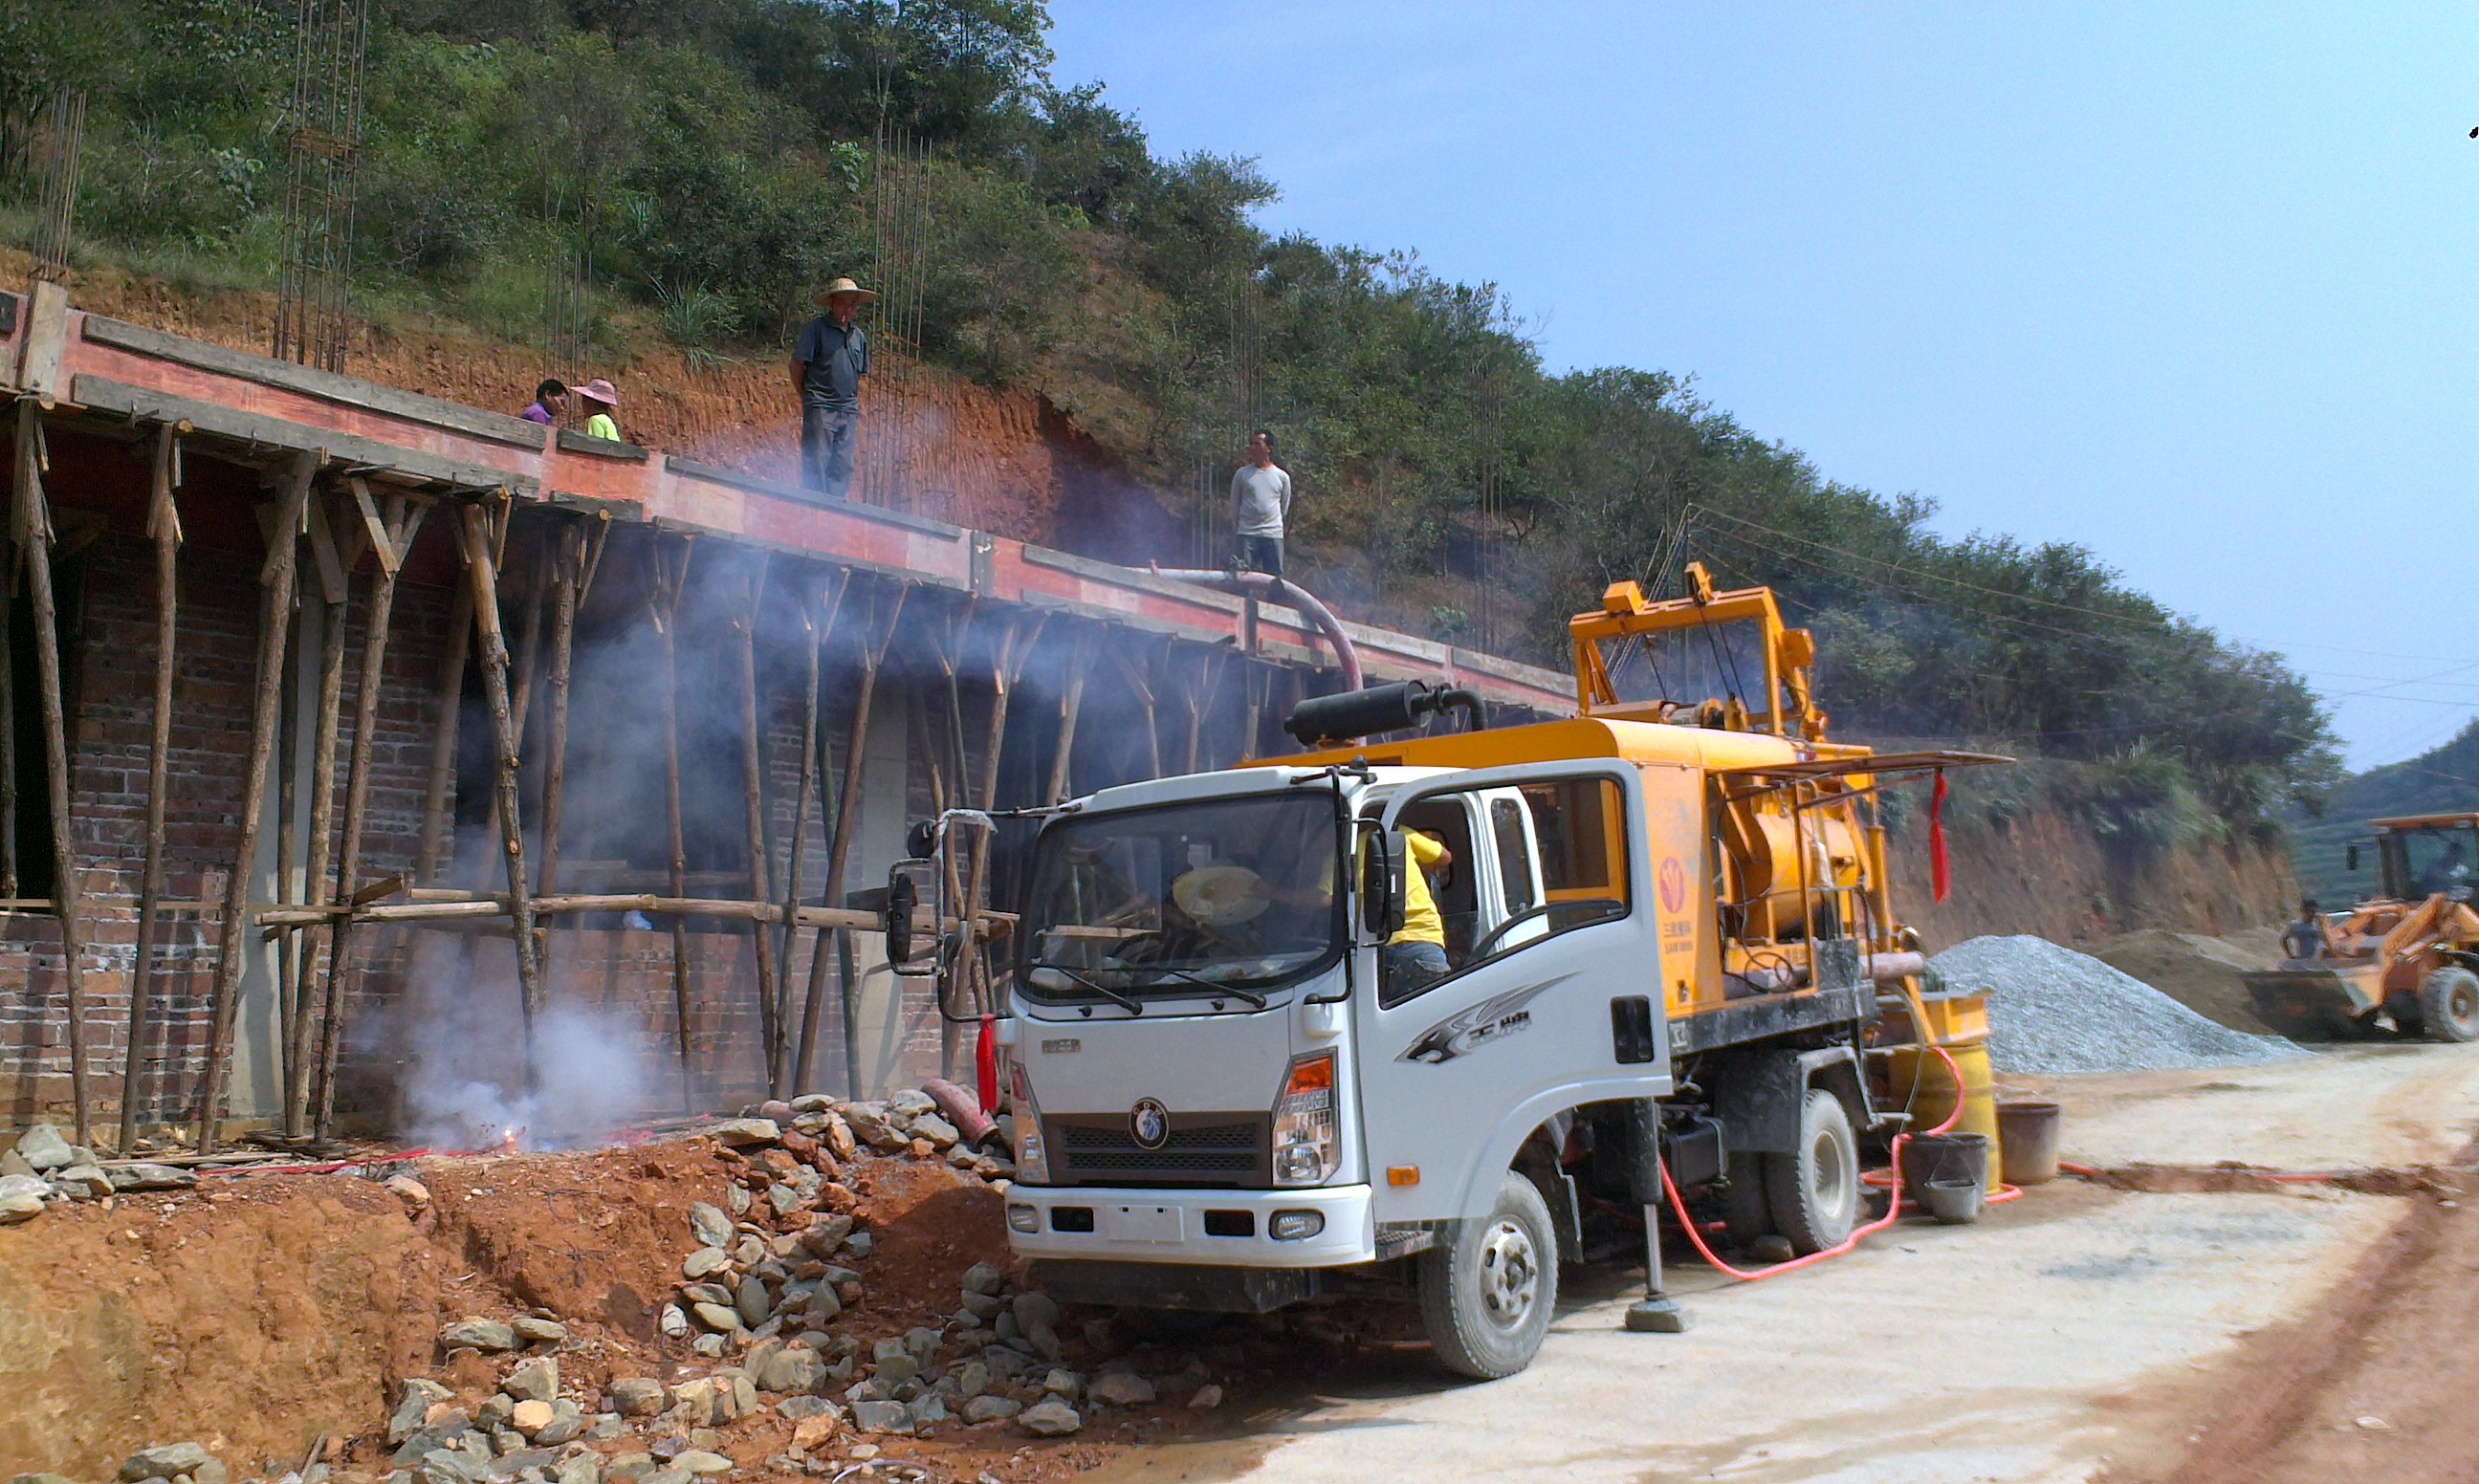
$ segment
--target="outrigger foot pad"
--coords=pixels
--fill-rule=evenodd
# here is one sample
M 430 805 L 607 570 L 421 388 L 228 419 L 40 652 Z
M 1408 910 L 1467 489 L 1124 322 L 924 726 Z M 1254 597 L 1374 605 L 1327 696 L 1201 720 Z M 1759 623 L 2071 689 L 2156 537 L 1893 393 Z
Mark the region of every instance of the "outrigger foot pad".
M 1624 1327 L 1628 1332 L 1671 1334 L 1683 1333 L 1689 1326 L 1688 1315 L 1674 1300 L 1665 1295 L 1648 1295 L 1629 1306 L 1624 1318 Z

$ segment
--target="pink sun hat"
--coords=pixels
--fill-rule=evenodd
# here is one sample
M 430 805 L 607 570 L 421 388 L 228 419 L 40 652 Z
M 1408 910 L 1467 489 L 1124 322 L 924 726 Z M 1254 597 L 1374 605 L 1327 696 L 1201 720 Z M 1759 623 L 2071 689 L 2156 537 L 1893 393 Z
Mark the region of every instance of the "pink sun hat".
M 571 387 L 572 391 L 581 397 L 608 407 L 615 408 L 620 404 L 616 389 L 607 378 L 596 378 L 581 386 Z

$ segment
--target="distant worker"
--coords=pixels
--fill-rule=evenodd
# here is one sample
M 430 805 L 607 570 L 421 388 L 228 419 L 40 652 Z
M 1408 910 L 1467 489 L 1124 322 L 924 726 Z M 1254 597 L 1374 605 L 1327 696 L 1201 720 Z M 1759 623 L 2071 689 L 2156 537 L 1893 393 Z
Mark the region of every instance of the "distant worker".
M 2286 956 L 2292 959 L 2322 959 L 2330 954 L 2332 945 L 2316 901 L 2308 898 L 2299 904 L 2299 918 L 2287 926 L 2280 937 Z
M 2465 843 L 2458 838 L 2449 843 L 2444 855 L 2431 864 L 2419 877 L 2418 887 L 2422 893 L 2430 896 L 2466 889 L 2470 885 L 2471 870 Z
M 562 380 L 547 378 L 538 385 L 533 401 L 521 415 L 524 420 L 543 425 L 555 425 L 566 409 L 569 388 Z
M 1454 857 L 1449 847 L 1433 835 L 1418 830 L 1403 831 L 1406 859 L 1403 926 L 1381 950 L 1380 962 L 1388 1000 L 1398 1000 L 1447 975 L 1452 970 L 1445 953 L 1444 925 L 1425 873 L 1452 865 Z
M 624 441 L 612 414 L 618 407 L 618 397 L 614 385 L 606 378 L 595 378 L 586 384 L 573 389 L 591 411 L 584 428 L 585 436 L 616 442 Z
M 848 277 L 838 277 L 813 301 L 827 310 L 805 328 L 791 365 L 793 385 L 802 401 L 803 484 L 836 499 L 847 499 L 854 473 L 860 379 L 868 373 L 868 338 L 856 324 L 856 310 L 878 297 Z
M 1274 463 L 1274 438 L 1269 430 L 1260 429 L 1253 433 L 1248 445 L 1249 461 L 1235 472 L 1231 485 L 1232 520 L 1240 543 L 1239 563 L 1242 569 L 1281 576 L 1284 572 L 1283 547 L 1287 517 L 1292 501 L 1292 483 L 1287 472 Z

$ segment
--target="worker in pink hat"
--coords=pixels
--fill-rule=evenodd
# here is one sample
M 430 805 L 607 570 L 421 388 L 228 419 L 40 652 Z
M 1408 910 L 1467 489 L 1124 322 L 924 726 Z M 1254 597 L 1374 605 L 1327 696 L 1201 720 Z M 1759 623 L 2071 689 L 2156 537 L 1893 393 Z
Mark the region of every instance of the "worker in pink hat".
M 604 378 L 596 378 L 585 384 L 572 388 L 588 409 L 589 414 L 584 430 L 586 436 L 616 442 L 624 441 L 612 414 L 616 411 L 619 399 L 613 383 Z
M 805 328 L 791 365 L 792 381 L 803 406 L 802 445 L 804 483 L 835 499 L 847 498 L 853 476 L 860 379 L 868 371 L 868 341 L 856 323 L 856 310 L 878 297 L 846 276 L 834 279 L 813 301 L 827 311 Z

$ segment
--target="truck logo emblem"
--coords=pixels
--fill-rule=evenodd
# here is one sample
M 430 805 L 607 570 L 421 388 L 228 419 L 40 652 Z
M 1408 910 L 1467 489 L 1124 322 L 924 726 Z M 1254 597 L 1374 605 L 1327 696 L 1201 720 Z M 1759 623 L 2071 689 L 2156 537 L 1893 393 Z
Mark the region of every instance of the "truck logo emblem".
M 1131 1113 L 1131 1133 L 1135 1142 L 1141 1148 L 1149 1151 L 1159 1149 L 1166 1142 L 1169 1133 L 1167 1109 L 1156 1099 L 1145 1098 L 1134 1105 Z
M 1548 989 L 1575 976 L 1572 972 L 1489 998 L 1425 1030 L 1396 1060 L 1440 1064 L 1531 1027 L 1530 1003 Z
M 1663 858 L 1658 871 L 1657 891 L 1661 906 L 1666 912 L 1676 913 L 1683 908 L 1688 895 L 1684 868 L 1675 856 Z

